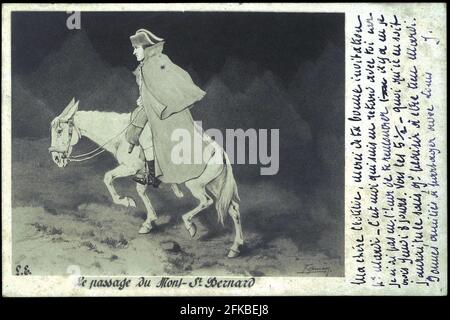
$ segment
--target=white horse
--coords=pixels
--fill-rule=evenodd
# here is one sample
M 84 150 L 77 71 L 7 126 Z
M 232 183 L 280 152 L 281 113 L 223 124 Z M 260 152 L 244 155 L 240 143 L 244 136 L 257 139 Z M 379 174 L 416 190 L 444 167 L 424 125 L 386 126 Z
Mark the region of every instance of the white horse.
M 79 101 L 72 100 L 63 112 L 51 122 L 51 146 L 49 150 L 53 160 L 59 167 L 64 168 L 71 159 L 76 160 L 77 156 L 71 157 L 73 148 L 83 136 L 88 138 L 100 146 L 99 150 L 105 150 L 111 153 L 120 165 L 104 174 L 104 181 L 114 203 L 128 207 L 135 207 L 137 203 L 130 197 L 121 197 L 114 188 L 113 181 L 117 178 L 128 177 L 133 175 L 145 167 L 145 162 L 140 156 L 140 148 L 134 148 L 133 153 L 128 153 L 128 143 L 125 138 L 125 129 L 129 125 L 130 113 L 122 114 L 111 112 L 89 111 L 78 111 Z M 241 227 L 239 207 L 239 198 L 236 184 L 229 159 L 224 150 L 211 139 L 216 151 L 208 162 L 204 171 L 199 177 L 185 182 L 185 185 L 199 202 L 197 206 L 182 216 L 185 225 L 191 237 L 195 236 L 197 228 L 192 219 L 200 212 L 209 207 L 215 202 L 219 220 L 222 224 L 227 212 L 233 220 L 235 229 L 235 238 L 228 254 L 230 258 L 238 256 L 244 240 Z M 156 213 L 146 193 L 147 186 L 136 183 L 136 189 L 147 210 L 147 217 L 138 232 L 144 234 L 151 231 L 153 222 L 157 219 Z M 179 198 L 183 196 L 176 184 L 172 184 L 172 189 Z

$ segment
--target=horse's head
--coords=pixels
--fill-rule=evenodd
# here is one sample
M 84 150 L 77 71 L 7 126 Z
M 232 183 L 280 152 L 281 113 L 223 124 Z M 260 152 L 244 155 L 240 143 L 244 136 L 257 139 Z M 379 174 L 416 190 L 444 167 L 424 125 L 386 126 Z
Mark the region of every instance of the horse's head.
M 68 164 L 68 160 L 71 154 L 73 146 L 80 140 L 80 133 L 74 122 L 74 117 L 78 108 L 79 101 L 75 102 L 74 97 L 61 114 L 54 119 L 51 123 L 51 147 L 47 150 L 51 153 L 52 159 L 60 168 L 64 167 Z

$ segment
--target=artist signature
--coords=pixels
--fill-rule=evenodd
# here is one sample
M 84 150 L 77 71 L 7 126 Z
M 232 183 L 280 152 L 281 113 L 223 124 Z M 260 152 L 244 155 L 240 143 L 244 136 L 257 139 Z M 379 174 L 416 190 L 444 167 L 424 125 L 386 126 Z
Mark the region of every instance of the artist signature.
M 322 273 L 328 276 L 331 271 L 330 267 L 328 266 L 323 266 L 319 267 L 314 265 L 315 264 L 306 264 L 303 269 L 302 271 L 298 271 L 297 273 L 304 274 L 318 273 Z

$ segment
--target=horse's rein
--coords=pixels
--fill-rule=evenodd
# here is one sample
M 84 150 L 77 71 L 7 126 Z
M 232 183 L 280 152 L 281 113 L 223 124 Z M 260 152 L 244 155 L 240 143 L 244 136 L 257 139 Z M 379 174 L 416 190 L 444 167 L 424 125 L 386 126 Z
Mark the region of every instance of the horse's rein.
M 67 157 L 67 159 L 71 162 L 83 162 L 91 159 L 96 157 L 106 151 L 107 150 L 103 147 L 115 139 L 128 129 L 133 123 L 137 116 L 141 110 L 140 110 L 125 128 L 119 133 L 100 146 L 89 152 L 83 154 L 72 156 Z M 73 133 L 75 126 L 73 119 L 74 118 L 72 118 L 64 122 L 67 122 L 69 127 L 69 148 L 70 146 L 70 142 L 72 138 Z M 79 130 L 80 129 L 76 129 L 78 133 L 80 138 L 81 138 L 81 134 Z
M 103 147 L 117 137 L 118 135 L 115 136 L 102 145 L 89 152 L 83 154 L 71 156 L 67 157 L 68 161 L 73 162 L 83 162 L 91 159 L 96 157 L 107 150 L 103 148 Z M 70 144 L 75 126 L 73 119 L 69 119 L 68 123 L 69 127 L 69 144 Z M 81 139 L 81 134 L 77 128 L 77 130 Z M 118 134 L 120 135 L 122 132 Z

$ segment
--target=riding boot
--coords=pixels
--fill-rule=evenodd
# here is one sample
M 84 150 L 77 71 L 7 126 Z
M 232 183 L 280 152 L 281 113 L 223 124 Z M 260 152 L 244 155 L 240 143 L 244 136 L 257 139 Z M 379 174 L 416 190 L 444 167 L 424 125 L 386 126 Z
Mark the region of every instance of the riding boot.
M 132 178 L 134 181 L 144 185 L 151 185 L 155 188 L 158 188 L 161 182 L 155 175 L 155 165 L 154 160 L 150 160 L 152 161 L 147 161 L 148 171 L 148 172 L 142 171 L 144 172 L 139 172 Z
M 161 182 L 156 176 L 155 173 L 155 161 L 153 160 L 149 161 L 147 161 L 148 169 L 149 170 L 148 175 L 148 184 L 151 184 L 154 188 L 158 188 Z

